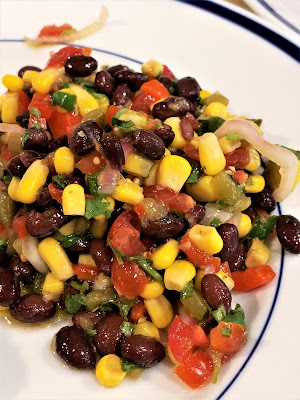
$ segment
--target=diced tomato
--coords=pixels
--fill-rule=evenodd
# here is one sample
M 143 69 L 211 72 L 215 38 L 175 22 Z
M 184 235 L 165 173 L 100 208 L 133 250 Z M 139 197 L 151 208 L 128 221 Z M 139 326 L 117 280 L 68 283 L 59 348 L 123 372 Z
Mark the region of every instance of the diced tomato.
M 150 95 L 146 93 L 140 93 L 134 98 L 131 107 L 131 109 L 141 112 L 142 111 L 146 113 L 148 113 L 150 110 L 151 105 L 155 102 L 155 99 Z
M 273 270 L 269 265 L 260 265 L 262 266 L 252 267 L 247 269 L 243 271 L 235 271 L 232 273 L 232 277 L 235 283 L 235 289 L 239 292 L 243 292 L 251 290 L 267 284 L 275 278 L 277 274 Z
M 69 30 L 74 28 L 69 24 L 65 23 L 65 24 L 58 26 L 54 24 L 55 25 L 48 25 L 42 28 L 38 36 L 38 37 L 47 36 L 60 36 L 64 31 Z
M 1 150 L 1 154 L 0 159 L 1 157 L 1 161 L 7 162 L 11 160 L 14 156 L 13 155 L 10 151 L 8 147 L 8 144 L 6 143 L 2 146 Z
M 137 263 L 133 261 L 123 261 L 123 264 L 119 264 L 116 258 L 113 262 L 111 272 L 111 279 L 114 286 L 117 291 L 121 294 L 129 298 L 134 298 L 140 295 L 144 290 L 148 282 L 148 280 L 144 272 L 139 267 Z
M 247 340 L 247 332 L 244 326 L 236 323 L 231 323 L 222 321 L 218 323 L 218 326 L 212 329 L 209 336 L 210 338 L 210 344 L 213 350 L 220 352 L 224 354 L 234 353 L 238 351 L 243 347 Z M 229 337 L 225 335 L 223 337 L 222 332 L 223 328 L 229 331 L 230 335 Z
M 108 124 L 113 128 L 112 123 L 112 117 L 123 107 L 112 105 L 110 105 L 107 110 L 106 114 L 105 115 L 105 119 Z
M 60 204 L 62 204 L 62 196 L 63 190 L 56 188 L 52 183 L 48 185 L 48 189 L 51 196 L 53 200 L 55 200 Z
M 203 385 L 208 382 L 211 378 L 213 373 L 213 364 L 211 360 L 205 352 L 198 350 L 187 358 L 184 363 L 175 368 L 174 373 L 186 384 L 193 389 L 195 389 Z
M 166 87 L 156 79 L 152 79 L 152 80 L 146 82 L 141 86 L 141 90 L 142 90 L 146 93 L 151 96 L 157 101 L 166 98 L 170 97 L 170 94 Z
M 46 119 L 41 117 L 37 117 L 33 115 L 30 115 L 28 126 L 29 128 L 33 126 L 35 124 L 39 124 L 45 131 L 47 128 L 47 124 Z
M 130 314 L 130 316 L 133 322 L 136 323 L 140 320 L 138 319 L 144 318 L 147 312 L 146 308 L 142 299 L 140 299 L 132 308 Z
M 144 218 L 145 216 L 145 210 L 142 204 L 140 203 L 133 206 L 135 207 L 133 208 L 135 212 L 138 216 L 138 217 L 140 220 Z
M 48 120 L 51 116 L 55 108 L 52 104 L 51 100 L 49 95 L 47 95 L 36 92 L 33 96 L 29 104 L 27 109 L 29 110 L 32 108 L 36 108 L 40 111 L 42 119 L 43 118 L 44 118 Z
M 95 280 L 96 276 L 98 276 L 100 272 L 100 270 L 95 266 L 91 265 L 79 264 L 75 264 L 77 265 L 73 265 L 75 275 L 76 275 L 78 279 L 92 282 Z
M 28 235 L 27 229 L 26 227 L 27 215 L 24 211 L 20 210 L 15 216 L 12 223 L 12 229 L 16 232 L 19 239 L 21 239 Z
M 94 174 L 100 170 L 105 164 L 105 160 L 102 156 L 99 151 L 94 151 L 88 155 L 84 156 L 76 163 L 75 167 L 85 174 Z
M 169 210 L 172 211 L 185 213 L 189 211 L 194 207 L 195 203 L 192 197 L 184 193 L 178 193 L 172 189 L 168 188 L 158 185 L 152 185 L 144 187 L 144 196 L 148 198 L 149 197 L 154 199 L 168 206 Z
M 22 90 L 20 90 L 18 91 L 19 97 L 19 107 L 20 113 L 22 113 L 26 112 L 31 101 L 30 97 Z
M 232 152 L 225 154 L 226 162 L 226 169 L 228 169 L 231 165 L 231 167 L 235 167 L 237 169 L 244 169 L 250 161 L 250 153 L 248 149 L 237 149 Z
M 204 269 L 208 266 L 211 266 L 215 272 L 219 272 L 221 263 L 220 258 L 209 255 L 203 251 L 199 250 L 192 242 L 187 233 L 181 240 L 179 244 L 179 248 L 186 254 L 190 262 L 198 266 L 199 268 Z
M 70 137 L 73 131 L 79 124 L 82 120 L 81 116 L 75 113 L 75 111 L 71 112 L 60 112 L 56 107 L 52 113 L 51 118 L 47 120 L 50 130 L 55 140 L 62 136 L 66 135 Z
M 169 66 L 163 65 L 163 70 L 161 76 L 163 77 L 167 77 L 171 79 L 174 79 L 175 77 L 174 75 L 168 67 Z
M 234 172 L 233 177 L 237 182 L 242 183 L 240 184 L 246 183 L 246 182 L 248 178 L 248 174 L 242 170 L 238 170 Z
M 55 53 L 51 56 L 46 66 L 46 68 L 55 67 L 59 67 L 63 65 L 68 58 L 75 56 L 84 55 L 89 56 L 91 53 L 92 49 L 90 48 L 80 48 L 72 46 L 66 46 Z
M 200 160 L 199 155 L 199 151 L 195 146 L 191 144 L 188 144 L 184 146 L 183 150 L 185 154 L 199 162 Z

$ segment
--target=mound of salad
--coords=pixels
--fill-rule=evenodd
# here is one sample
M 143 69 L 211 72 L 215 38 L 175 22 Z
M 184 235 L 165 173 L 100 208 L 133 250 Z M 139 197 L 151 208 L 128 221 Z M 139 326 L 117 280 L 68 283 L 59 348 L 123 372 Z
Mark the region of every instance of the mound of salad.
M 247 329 L 242 305 L 232 303 L 233 293 L 250 291 L 269 283 L 277 276 L 269 264 L 270 252 L 265 242 L 267 238 L 278 238 L 285 251 L 300 254 L 300 223 L 291 215 L 271 215 L 277 203 L 290 195 L 299 180 L 299 152 L 264 140 L 260 119 L 255 120 L 230 114 L 227 108 L 229 101 L 223 94 L 204 91 L 194 77 L 176 78 L 168 67 L 153 59 L 142 65 L 142 72 L 136 72 L 124 65 L 99 66 L 90 49 L 67 46 L 52 54 L 44 69 L 29 65 L 21 68 L 17 75 L 4 75 L 2 82 L 8 91 L 1 96 L 0 155 L 0 303 L 2 315 L 26 324 L 39 324 L 52 319 L 57 313 L 72 316 L 55 336 L 55 350 L 64 363 L 79 369 L 93 369 L 100 382 L 107 387 L 118 386 L 128 374 L 153 367 L 168 356 L 174 364 L 174 374 L 193 389 L 211 382 L 215 383 L 222 364 L 228 362 L 247 343 Z

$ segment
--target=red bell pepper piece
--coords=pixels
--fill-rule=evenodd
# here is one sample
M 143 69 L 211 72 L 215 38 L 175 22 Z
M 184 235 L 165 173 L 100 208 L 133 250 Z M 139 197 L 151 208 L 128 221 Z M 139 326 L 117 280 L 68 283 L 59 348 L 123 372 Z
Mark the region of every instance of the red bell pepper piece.
M 116 116 L 115 115 L 121 108 L 120 106 L 110 105 L 107 110 L 106 114 L 105 115 L 105 119 L 108 124 L 113 128 L 112 123 L 112 117 Z
M 78 279 L 87 281 L 92 282 L 95 280 L 96 276 L 98 276 L 100 272 L 100 270 L 95 266 L 91 265 L 79 264 L 75 264 L 77 265 L 73 265 L 74 272 Z
M 66 46 L 51 56 L 47 64 L 45 70 L 46 68 L 55 67 L 59 67 L 64 65 L 65 61 L 71 57 L 75 56 L 84 55 L 89 56 L 91 53 L 92 49 L 90 48 L 79 48 L 72 46 Z
M 143 299 L 140 299 L 132 308 L 130 314 L 130 316 L 133 322 L 136 323 L 140 320 L 138 319 L 144 318 L 147 312 Z
M 60 204 L 62 204 L 62 196 L 63 190 L 56 188 L 52 183 L 48 185 L 48 189 L 51 196 L 53 200 L 55 200 Z
M 210 344 L 213 350 L 220 352 L 224 354 L 236 353 L 238 351 L 243 347 L 247 340 L 247 332 L 245 327 L 241 325 L 236 323 L 220 321 L 217 327 L 213 328 L 210 333 Z M 224 328 L 229 332 L 230 336 L 222 334 Z
M 260 265 L 262 266 L 252 267 L 247 269 L 243 271 L 236 271 L 232 272 L 232 278 L 235 283 L 235 289 L 239 292 L 243 292 L 251 290 L 261 286 L 265 285 L 271 281 L 276 277 L 276 273 L 273 270 L 269 265 Z
M 155 99 L 155 101 L 161 100 L 161 99 L 170 97 L 170 94 L 166 87 L 156 79 L 152 79 L 152 80 L 146 82 L 141 86 L 141 90 L 142 90 L 149 95 Z
M 55 140 L 62 136 L 66 135 L 70 137 L 73 131 L 79 124 L 82 120 L 81 116 L 75 113 L 75 111 L 71 112 L 60 112 L 56 107 L 52 113 L 51 118 L 47 120 L 50 130 Z

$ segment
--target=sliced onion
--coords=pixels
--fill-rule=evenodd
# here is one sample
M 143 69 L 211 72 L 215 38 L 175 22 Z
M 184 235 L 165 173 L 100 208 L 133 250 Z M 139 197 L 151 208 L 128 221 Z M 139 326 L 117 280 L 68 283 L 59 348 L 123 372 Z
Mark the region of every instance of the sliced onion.
M 28 235 L 23 239 L 22 250 L 22 251 L 24 255 L 37 271 L 44 275 L 48 273 L 49 269 L 47 265 L 39 254 L 38 251 L 38 247 L 39 243 L 38 239 Z
M 94 283 L 93 284 L 93 290 L 104 290 L 108 288 L 108 287 L 112 285 L 110 277 L 107 276 L 102 273 L 100 273 L 95 279 Z
M 70 43 L 83 38 L 89 36 L 102 29 L 104 26 L 108 17 L 108 9 L 102 5 L 100 14 L 98 18 L 92 23 L 83 28 L 72 33 L 58 36 L 42 36 L 35 39 L 31 39 L 24 37 L 25 43 L 35 46 L 46 44 L 63 43 L 67 42 Z
M 120 177 L 120 172 L 116 169 L 111 167 L 111 164 L 107 161 L 104 169 L 101 174 L 100 174 L 98 179 L 100 180 L 98 182 L 99 186 L 98 193 L 101 194 L 111 194 L 115 191 L 117 183 Z
M 20 134 L 24 133 L 25 129 L 16 124 L 0 123 L 0 132 L 13 133 L 20 133 Z
M 202 221 L 201 222 L 202 225 L 205 225 L 210 226 L 212 221 L 216 218 L 220 220 L 221 223 L 224 223 L 228 221 L 232 218 L 233 214 L 229 212 L 227 212 L 223 210 L 218 209 L 214 204 L 210 203 L 207 203 L 205 207 L 206 210 L 205 215 Z
M 232 217 L 232 223 L 237 227 L 238 227 L 241 221 L 242 215 L 242 213 L 240 212 L 235 212 Z
M 132 150 L 133 149 L 132 145 L 128 142 L 123 142 L 121 143 L 123 150 L 125 159 Z
M 292 192 L 298 169 L 298 159 L 292 152 L 284 148 L 279 145 L 273 144 L 267 141 L 259 134 L 257 129 L 248 121 L 244 120 L 231 120 L 223 123 L 221 127 L 217 129 L 215 133 L 218 138 L 223 137 L 228 134 L 237 134 L 252 145 L 259 153 L 275 163 L 280 167 L 279 172 L 281 176 L 280 184 L 273 192 L 274 199 L 278 202 L 283 201 Z

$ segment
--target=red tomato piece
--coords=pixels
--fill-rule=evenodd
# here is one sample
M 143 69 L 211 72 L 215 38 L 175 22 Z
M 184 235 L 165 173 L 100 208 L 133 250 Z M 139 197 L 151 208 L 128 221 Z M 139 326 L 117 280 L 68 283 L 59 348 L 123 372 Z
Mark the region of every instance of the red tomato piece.
M 235 289 L 239 292 L 243 292 L 248 291 L 267 284 L 275 278 L 277 274 L 273 270 L 269 265 L 260 265 L 262 266 L 252 267 L 247 269 L 243 271 L 235 271 L 232 273 L 232 277 L 235 283 Z
M 134 323 L 136 323 L 138 322 L 140 318 L 144 318 L 147 312 L 143 299 L 139 299 L 137 303 L 132 307 L 130 314 L 131 318 Z
M 33 96 L 29 104 L 27 109 L 29 110 L 32 108 L 37 108 L 39 112 L 40 110 L 41 116 L 42 118 L 49 119 L 55 109 L 55 107 L 53 106 L 49 95 L 47 95 L 36 92 Z
M 95 280 L 96 276 L 98 276 L 100 272 L 100 270 L 95 266 L 91 265 L 79 264 L 75 264 L 77 265 L 73 265 L 75 275 L 76 275 L 78 279 L 92 282 Z
M 48 189 L 51 196 L 53 200 L 55 200 L 60 204 L 62 204 L 62 196 L 63 190 L 56 188 L 52 183 L 48 185 Z
M 105 160 L 102 156 L 99 151 L 94 151 L 88 155 L 84 156 L 76 163 L 75 167 L 85 174 L 94 174 L 100 170 L 105 164 Z
M 142 90 L 149 95 L 155 99 L 155 101 L 161 100 L 161 99 L 170 97 L 170 94 L 166 87 L 156 79 L 152 79 L 152 80 L 146 82 L 141 86 L 141 90 Z
M 195 389 L 203 385 L 208 382 L 211 378 L 213 373 L 213 364 L 211 360 L 205 352 L 199 350 L 189 356 L 184 363 L 175 368 L 174 373 L 186 384 L 193 389 Z
M 107 110 L 106 114 L 105 115 L 105 119 L 108 124 L 113 128 L 112 123 L 112 117 L 116 116 L 114 115 L 123 107 L 112 105 L 110 105 Z
M 140 295 L 144 290 L 148 282 L 148 280 L 145 274 L 139 267 L 137 263 L 133 261 L 123 261 L 123 264 L 119 264 L 115 258 L 112 265 L 111 274 L 111 279 L 114 286 L 117 291 L 121 294 L 129 298 L 134 298 Z
M 245 344 L 247 340 L 247 332 L 244 326 L 236 323 L 231 323 L 222 321 L 219 322 L 217 327 L 213 328 L 210 333 L 210 344 L 213 350 L 220 352 L 223 354 L 227 354 L 234 353 L 240 350 Z M 230 333 L 230 337 L 224 336 L 223 337 L 222 332 L 223 328 L 229 329 Z
M 172 189 L 168 188 L 158 185 L 152 185 L 144 187 L 144 196 L 152 198 L 168 206 L 169 210 L 179 212 L 185 213 L 189 211 L 194 207 L 195 203 L 194 199 L 190 196 L 184 193 L 178 193 Z
M 7 162 L 11 160 L 14 156 L 13 155 L 10 151 L 8 147 L 8 144 L 6 143 L 2 146 L 1 150 L 1 154 L 0 159 L 1 157 L 1 161 Z
M 135 96 L 132 103 L 131 108 L 132 109 L 139 112 L 144 111 L 142 112 L 149 113 L 151 105 L 155 102 L 155 100 L 150 94 L 144 93 L 140 93 L 139 95 Z
M 16 232 L 19 239 L 23 238 L 28 235 L 27 229 L 26 227 L 27 215 L 24 211 L 20 210 L 15 216 L 13 219 L 12 225 L 12 229 Z
M 168 67 L 169 66 L 163 65 L 163 70 L 161 76 L 163 77 L 167 77 L 171 79 L 174 79 L 175 77 L 174 75 Z
M 26 112 L 31 101 L 30 97 L 22 90 L 20 90 L 18 91 L 19 99 L 19 107 L 20 113 L 22 113 Z
M 84 55 L 89 56 L 91 53 L 92 49 L 90 48 L 79 48 L 72 46 L 67 46 L 54 53 L 49 59 L 45 69 L 47 68 L 54 67 L 59 67 L 63 65 L 68 58 L 75 56 Z
M 199 162 L 200 162 L 199 154 L 199 150 L 193 145 L 192 144 L 188 144 L 184 146 L 183 150 L 185 154 Z
M 56 24 L 52 25 L 48 25 L 42 28 L 38 36 L 38 37 L 47 36 L 60 36 L 64 31 L 69 30 L 74 28 L 69 24 L 66 23 L 58 27 Z
M 238 170 L 234 172 L 233 177 L 236 181 L 243 184 L 244 182 L 245 184 L 248 178 L 248 174 L 242 170 Z
M 57 139 L 62 136 L 66 135 L 70 137 L 73 131 L 79 124 L 82 120 L 81 116 L 75 113 L 75 111 L 71 112 L 61 112 L 55 107 L 52 113 L 51 118 L 47 120 L 49 127 L 54 138 Z
M 47 128 L 47 123 L 45 118 L 39 117 L 39 118 L 32 115 L 30 115 L 29 123 L 28 126 L 29 128 L 33 126 L 34 124 L 38 124 L 40 125 L 42 129 L 46 130 Z
M 231 165 L 231 167 L 235 167 L 237 169 L 244 169 L 250 161 L 250 154 L 248 149 L 237 149 L 232 152 L 225 154 L 226 162 L 226 167 L 224 168 L 228 169 Z
M 138 217 L 140 220 L 144 218 L 145 216 L 145 211 L 143 205 L 140 203 L 135 205 L 134 206 L 133 208 L 135 212 L 138 216 Z

